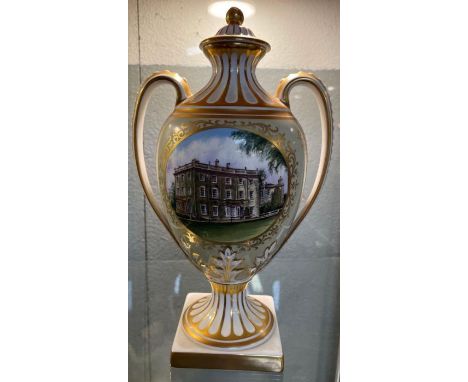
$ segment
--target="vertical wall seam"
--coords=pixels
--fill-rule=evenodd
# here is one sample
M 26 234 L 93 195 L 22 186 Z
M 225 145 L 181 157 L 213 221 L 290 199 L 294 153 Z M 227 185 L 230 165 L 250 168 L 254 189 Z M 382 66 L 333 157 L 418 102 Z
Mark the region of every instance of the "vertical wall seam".
M 139 77 L 140 87 L 142 82 L 141 62 L 141 49 L 140 38 L 141 40 L 140 31 L 140 19 L 139 4 L 139 0 L 136 1 L 137 11 L 137 26 L 138 46 L 138 61 L 139 73 Z
M 148 258 L 147 231 L 147 216 L 146 211 L 147 203 L 146 196 L 143 192 L 143 209 L 144 231 L 144 238 L 145 280 L 145 303 L 146 325 L 146 352 L 147 360 L 146 364 L 148 369 L 145 374 L 145 378 L 150 382 L 152 381 L 151 345 L 150 310 L 149 285 Z M 138 46 L 138 57 L 139 79 L 140 88 L 142 83 L 142 74 L 141 51 L 140 17 L 140 9 L 139 4 L 140 0 L 136 0 L 137 14 L 137 24 Z M 147 374 L 148 378 L 146 378 Z

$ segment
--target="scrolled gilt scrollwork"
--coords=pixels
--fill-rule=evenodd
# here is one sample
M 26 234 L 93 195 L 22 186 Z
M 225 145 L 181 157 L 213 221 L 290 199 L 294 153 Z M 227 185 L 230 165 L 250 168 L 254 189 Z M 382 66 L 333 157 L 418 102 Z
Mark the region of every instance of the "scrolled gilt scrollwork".
M 205 272 L 207 268 L 206 264 L 203 261 L 200 255 L 201 254 L 195 253 L 197 252 L 192 252 L 191 255 L 192 258 L 197 267 L 203 272 Z
M 184 139 L 185 131 L 184 129 L 175 129 L 167 141 L 165 150 L 168 156 L 172 152 L 179 143 Z
M 266 247 L 263 253 L 263 255 L 259 256 L 256 257 L 254 261 L 254 265 L 250 270 L 252 274 L 254 274 L 258 272 L 263 266 L 274 254 L 274 250 L 277 244 L 277 241 L 274 241 L 270 246 Z

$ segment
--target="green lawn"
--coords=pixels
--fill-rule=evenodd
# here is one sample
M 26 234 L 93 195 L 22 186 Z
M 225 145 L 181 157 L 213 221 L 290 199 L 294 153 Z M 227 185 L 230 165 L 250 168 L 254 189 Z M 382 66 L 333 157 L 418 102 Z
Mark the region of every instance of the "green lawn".
M 262 233 L 273 223 L 277 216 L 273 216 L 268 218 L 249 222 L 229 223 L 211 223 L 193 222 L 182 220 L 186 227 L 204 239 L 215 241 L 232 242 L 244 241 L 255 237 Z

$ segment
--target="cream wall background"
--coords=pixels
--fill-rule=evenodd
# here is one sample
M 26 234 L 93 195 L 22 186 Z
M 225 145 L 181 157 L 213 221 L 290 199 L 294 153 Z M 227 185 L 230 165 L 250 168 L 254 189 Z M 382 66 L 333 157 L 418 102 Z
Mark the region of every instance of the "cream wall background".
M 256 36 L 270 42 L 273 48 L 260 64 L 260 68 L 294 68 L 339 69 L 339 1 L 331 0 L 258 0 L 253 2 L 257 13 L 245 20 L 244 25 L 251 28 Z M 151 65 L 156 63 L 166 65 L 207 66 L 207 61 L 201 52 L 196 54 L 199 43 L 202 39 L 212 36 L 224 24 L 224 20 L 215 17 L 207 12 L 208 5 L 213 1 L 201 0 L 139 0 L 138 5 L 136 0 L 129 0 L 129 64 Z M 140 48 L 138 44 L 138 29 L 140 33 Z
M 285 356 L 284 381 L 332 381 L 335 374 L 339 337 L 339 148 L 340 139 L 339 118 L 339 3 L 335 1 L 293 1 L 253 1 L 257 13 L 243 22 L 258 36 L 270 42 L 272 49 L 260 63 L 257 73 L 260 82 L 266 90 L 273 92 L 281 78 L 298 70 L 314 71 L 328 87 L 332 102 L 334 119 L 334 143 L 331 163 L 323 190 L 311 211 L 298 229 L 265 270 L 255 277 L 250 287 L 250 293 L 274 295 Z M 129 131 L 128 135 L 129 155 L 129 381 L 170 381 L 169 357 L 171 345 L 186 293 L 193 291 L 208 292 L 210 288 L 204 277 L 188 262 L 157 219 L 145 199 L 135 168 L 131 143 L 131 119 L 135 98 L 141 82 L 154 71 L 168 69 L 186 77 L 194 93 L 205 85 L 212 73 L 208 61 L 202 54 L 195 54 L 200 40 L 215 34 L 225 21 L 207 14 L 208 1 L 167 1 L 129 0 Z M 320 123 L 317 110 L 309 90 L 297 87 L 292 93 L 292 110 L 305 130 L 311 155 L 310 166 L 316 168 L 320 147 Z M 175 94 L 171 87 L 164 85 L 150 105 L 145 124 L 148 132 L 145 137 L 150 143 L 155 140 L 160 126 L 173 109 Z

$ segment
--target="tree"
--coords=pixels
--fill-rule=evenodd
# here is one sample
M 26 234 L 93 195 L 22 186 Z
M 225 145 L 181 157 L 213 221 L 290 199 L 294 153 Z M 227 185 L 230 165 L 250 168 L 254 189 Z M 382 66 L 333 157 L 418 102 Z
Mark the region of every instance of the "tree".
M 264 169 L 262 169 L 258 170 L 258 172 L 260 181 L 260 185 L 263 185 L 264 181 L 265 183 L 266 177 L 267 179 L 266 173 Z
M 268 169 L 272 175 L 274 170 L 277 174 L 281 167 L 287 168 L 284 158 L 276 147 L 264 138 L 251 132 L 238 130 L 231 133 L 231 137 L 237 141 L 240 149 L 248 155 L 256 154 L 257 155 L 268 162 Z
M 174 182 L 172 182 L 170 188 L 169 193 L 170 197 L 170 201 L 173 208 L 175 209 L 176 207 L 176 191 Z
M 283 196 L 280 187 L 276 187 L 273 193 L 272 198 L 272 209 L 277 209 L 283 206 Z

